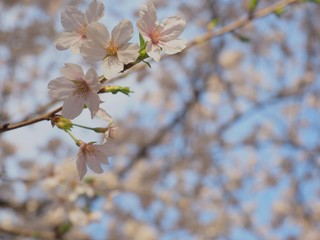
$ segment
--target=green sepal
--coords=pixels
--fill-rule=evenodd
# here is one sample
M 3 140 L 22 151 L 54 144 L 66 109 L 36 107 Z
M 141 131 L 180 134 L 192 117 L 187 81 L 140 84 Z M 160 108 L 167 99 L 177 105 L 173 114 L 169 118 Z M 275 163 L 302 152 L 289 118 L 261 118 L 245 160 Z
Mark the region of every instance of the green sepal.
M 143 61 L 147 66 L 151 69 L 151 66 L 149 62 Z
M 140 52 L 141 50 L 146 48 L 146 44 L 141 34 L 139 32 L 139 36 L 140 48 Z
M 71 129 L 73 126 L 73 124 L 70 119 L 62 117 L 63 116 L 56 116 L 54 120 L 56 126 L 60 129 L 67 131 L 71 130 Z

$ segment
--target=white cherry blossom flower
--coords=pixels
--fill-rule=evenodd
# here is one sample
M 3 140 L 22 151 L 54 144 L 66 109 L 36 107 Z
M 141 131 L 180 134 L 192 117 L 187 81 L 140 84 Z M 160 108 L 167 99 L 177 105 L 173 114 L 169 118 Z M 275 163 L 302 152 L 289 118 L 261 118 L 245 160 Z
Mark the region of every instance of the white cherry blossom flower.
M 53 80 L 48 84 L 49 94 L 53 97 L 64 101 L 62 109 L 62 115 L 67 118 L 72 119 L 78 116 L 82 111 L 85 105 L 90 109 L 92 119 L 99 108 L 100 103 L 100 99 L 97 92 L 100 90 L 101 85 L 99 81 L 99 78 L 96 72 L 93 68 L 89 69 L 85 75 L 80 65 L 66 63 L 64 67 L 60 69 L 63 76 Z
M 61 17 L 61 21 L 63 28 L 64 26 L 65 31 L 58 35 L 55 41 L 56 46 L 58 50 L 65 50 L 70 48 L 73 53 L 79 53 L 79 49 L 82 44 L 87 41 L 87 37 L 86 33 L 88 26 L 92 23 L 97 21 L 103 17 L 104 13 L 104 6 L 102 2 L 95 0 L 93 0 L 88 7 L 85 13 L 80 12 L 77 8 L 73 7 L 68 7 L 62 12 Z
M 87 35 L 90 40 L 89 40 L 82 45 L 80 49 L 81 55 L 86 59 L 90 61 L 103 61 L 102 66 L 102 72 L 105 78 L 109 79 L 111 78 L 124 69 L 124 64 L 127 64 L 136 60 L 139 54 L 139 48 L 138 44 L 132 44 L 127 42 L 132 38 L 133 32 L 133 27 L 130 21 L 125 19 L 115 26 L 111 33 L 111 37 L 106 27 L 102 24 L 97 22 L 90 25 L 87 30 Z
M 81 181 L 87 172 L 87 166 L 93 171 L 96 173 L 103 173 L 103 168 L 102 170 L 101 164 L 108 164 L 108 155 L 106 143 L 101 145 L 92 143 L 85 143 L 81 141 L 80 142 L 80 148 L 78 153 L 76 157 L 76 162 L 78 173 Z
M 149 56 L 155 61 L 159 62 L 161 57 L 160 52 L 162 50 L 167 54 L 174 54 L 182 51 L 186 47 L 187 41 L 185 40 L 177 39 L 181 34 L 186 24 L 185 20 L 177 16 L 171 17 L 164 19 L 159 25 L 158 21 L 155 7 L 152 2 L 148 2 L 148 4 L 141 7 L 140 12 L 140 17 L 137 22 L 137 26 L 141 35 L 146 42 L 146 51 Z

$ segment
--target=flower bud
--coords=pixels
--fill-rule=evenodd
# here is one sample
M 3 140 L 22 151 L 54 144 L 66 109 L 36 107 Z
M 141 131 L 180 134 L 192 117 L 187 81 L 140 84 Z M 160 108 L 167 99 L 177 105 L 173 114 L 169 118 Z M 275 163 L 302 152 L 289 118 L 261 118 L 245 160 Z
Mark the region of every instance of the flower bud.
M 61 116 L 56 116 L 51 120 L 52 122 L 53 127 L 55 125 L 59 128 L 63 130 L 70 130 L 73 126 L 72 121 L 68 119 Z
M 112 138 L 113 139 L 117 137 L 118 135 L 119 127 L 112 125 L 110 126 L 109 127 L 107 133 L 106 131 L 106 135 L 108 138 Z

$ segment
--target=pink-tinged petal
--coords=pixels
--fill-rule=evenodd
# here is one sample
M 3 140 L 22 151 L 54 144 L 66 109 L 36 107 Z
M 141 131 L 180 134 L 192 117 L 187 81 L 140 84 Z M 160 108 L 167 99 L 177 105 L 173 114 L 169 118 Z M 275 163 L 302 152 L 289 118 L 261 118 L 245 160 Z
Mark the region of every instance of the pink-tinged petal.
M 127 64 L 131 62 L 133 62 L 138 58 L 139 54 L 139 45 L 137 44 L 129 44 L 129 43 L 124 45 L 118 50 L 117 54 L 119 61 L 125 64 Z
M 110 162 L 108 160 L 109 150 L 107 146 L 107 143 L 101 145 L 97 145 L 95 146 L 98 152 L 100 152 L 101 156 L 100 158 L 99 156 L 100 162 L 106 164 Z
M 132 24 L 129 20 L 125 19 L 121 21 L 120 22 L 120 23 L 116 25 L 112 31 L 111 35 L 112 40 L 118 45 L 120 46 L 127 43 L 132 37 L 133 33 L 133 28 Z
M 88 39 L 93 41 L 94 42 L 102 48 L 104 48 L 109 40 L 110 39 L 110 35 L 106 27 L 102 24 L 98 22 L 95 22 L 88 25 L 86 33 Z
M 186 46 L 187 42 L 186 40 L 176 39 L 177 40 L 172 40 L 164 43 L 160 42 L 159 43 L 158 45 L 161 47 L 164 52 L 165 53 L 170 55 L 171 54 L 175 54 L 182 51 Z
M 101 151 L 100 148 L 97 148 L 102 145 L 95 145 L 96 153 L 95 151 L 95 156 L 97 160 L 100 164 L 108 164 L 109 162 L 108 163 L 108 158 L 107 154 L 104 153 L 106 152 Z
M 113 120 L 112 116 L 106 112 L 106 111 L 101 108 L 100 107 L 96 114 L 97 117 L 103 120 L 109 122 L 107 123 L 111 123 Z
M 79 33 L 73 32 L 63 32 L 59 34 L 54 41 L 57 49 L 60 50 L 65 50 L 70 48 L 76 44 L 77 42 L 81 41 L 81 36 Z
M 140 26 L 141 27 L 143 28 L 141 30 L 144 32 L 148 32 L 150 33 L 154 28 L 156 26 L 157 18 L 156 10 L 153 3 L 150 0 L 147 5 L 143 5 L 140 10 L 140 19 L 138 20 L 139 24 L 138 26 L 140 30 Z M 142 21 L 145 24 L 141 24 Z
M 91 91 L 96 92 L 98 92 L 99 91 L 101 87 L 101 83 L 99 81 L 99 77 L 95 69 L 94 68 L 90 68 L 87 72 L 85 78 L 85 79 L 87 82 Z
M 69 80 L 63 77 L 59 77 L 49 82 L 48 87 L 50 96 L 51 96 L 58 99 L 63 99 L 67 98 L 71 96 L 73 92 L 73 88 L 74 84 Z
M 103 173 L 103 169 L 101 167 L 100 163 L 95 154 L 96 153 L 89 153 L 87 156 L 87 164 L 91 170 L 98 174 Z
M 89 61 L 98 62 L 103 60 L 107 53 L 106 53 L 104 48 L 98 43 L 93 41 L 94 40 L 88 40 L 90 41 L 86 41 L 80 48 L 80 52 L 82 57 L 87 60 Z
M 88 23 L 90 23 L 96 21 L 97 21 L 102 18 L 104 14 L 104 10 L 105 8 L 102 2 L 95 0 L 93 0 L 88 7 L 88 8 L 86 12 L 86 18 Z
M 87 96 L 84 103 L 86 104 L 91 113 L 91 118 L 95 118 L 94 117 L 99 108 L 100 103 L 100 99 L 97 93 L 92 92 L 88 92 Z
M 73 7 L 68 7 L 62 12 L 61 17 L 61 21 L 62 25 L 66 31 L 76 31 L 81 28 L 81 27 L 85 20 L 85 16 L 84 13 L 80 12 L 77 8 Z
M 124 64 L 119 61 L 117 57 L 113 56 L 109 56 L 111 57 L 107 57 L 103 62 L 101 66 L 103 74 L 107 79 L 111 79 L 113 77 L 118 73 L 122 71 L 124 67 Z
M 149 36 L 151 32 L 145 22 L 143 22 L 140 18 L 137 22 L 137 27 L 140 33 L 145 41 L 151 41 L 151 38 Z M 151 27 L 154 28 L 154 27 L 155 26 Z
M 62 115 L 67 118 L 72 119 L 73 119 L 78 116 L 79 116 L 83 109 L 84 105 L 84 98 L 78 95 L 73 95 L 65 100 L 62 109 Z
M 146 46 L 146 50 L 149 57 L 150 56 L 154 61 L 159 62 L 161 58 L 161 53 L 160 55 L 161 50 L 159 46 L 155 45 L 150 42 L 148 42 Z
M 65 63 L 65 66 L 61 68 L 61 72 L 64 77 L 71 80 L 80 80 L 84 78 L 84 73 L 81 66 L 80 66 L 76 64 L 69 63 Z
M 185 27 L 186 23 L 184 19 L 180 17 L 171 17 L 164 19 L 164 20 L 162 24 L 163 26 L 163 28 L 161 32 L 161 41 L 167 41 L 176 39 L 180 36 L 183 31 Z
M 77 155 L 76 165 L 77 165 L 78 174 L 80 178 L 81 181 L 87 172 L 86 159 L 86 158 L 85 154 L 83 152 L 81 146 L 80 149 Z

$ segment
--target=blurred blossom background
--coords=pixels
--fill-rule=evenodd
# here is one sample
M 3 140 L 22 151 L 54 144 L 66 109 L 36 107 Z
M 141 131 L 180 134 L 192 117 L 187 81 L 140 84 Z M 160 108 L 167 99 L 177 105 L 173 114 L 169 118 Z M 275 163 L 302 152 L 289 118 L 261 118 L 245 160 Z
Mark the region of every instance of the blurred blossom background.
M 187 25 L 181 37 L 189 41 L 210 31 L 216 31 L 245 17 L 249 19 L 245 25 L 201 43 L 197 43 L 180 54 L 163 58 L 159 64 L 151 62 L 151 68 L 138 66 L 117 79 L 111 84 L 131 87 L 131 96 L 104 94 L 102 107 L 112 116 L 116 125 L 120 127 L 119 136 L 110 142 L 110 165 L 105 165 L 103 174 L 98 175 L 90 172 L 83 181 L 79 181 L 74 158 L 79 149 L 69 136 L 46 121 L 0 134 L 0 239 L 81 239 L 166 240 L 257 239 L 318 240 L 320 235 L 320 140 L 320 108 L 319 104 L 320 84 L 320 25 L 319 21 L 320 5 L 313 1 L 259 0 L 255 11 L 259 11 L 279 2 L 294 3 L 270 13 L 264 18 L 249 17 L 251 0 L 219 0 L 179 1 L 155 0 L 159 20 L 175 15 L 185 17 Z M 90 0 L 43 1 L 39 0 L 0 0 L 0 124 L 10 123 L 32 118 L 58 107 L 62 104 L 49 97 L 47 87 L 49 81 L 60 76 L 60 68 L 67 62 L 80 64 L 86 69 L 93 65 L 101 75 L 100 66 L 85 62 L 80 55 L 72 55 L 70 51 L 57 51 L 52 40 L 62 30 L 60 15 L 65 6 L 73 5 L 85 12 Z M 146 1 L 105 0 L 105 17 L 101 20 L 110 30 L 124 17 L 134 22 L 135 34 L 131 42 L 139 42 L 136 23 L 141 5 Z M 102 135 L 75 127 L 73 134 L 85 142 L 102 141 Z M 92 127 L 105 126 L 104 120 L 91 120 L 89 111 L 85 110 L 74 122 Z

